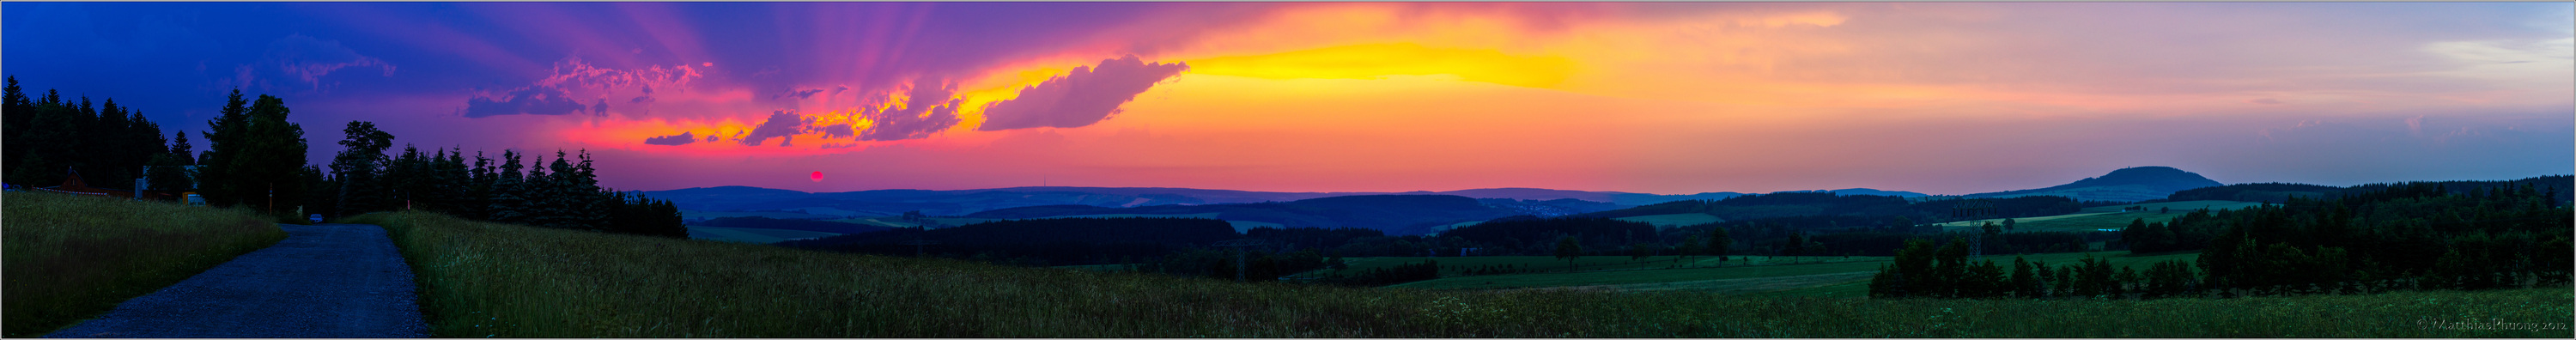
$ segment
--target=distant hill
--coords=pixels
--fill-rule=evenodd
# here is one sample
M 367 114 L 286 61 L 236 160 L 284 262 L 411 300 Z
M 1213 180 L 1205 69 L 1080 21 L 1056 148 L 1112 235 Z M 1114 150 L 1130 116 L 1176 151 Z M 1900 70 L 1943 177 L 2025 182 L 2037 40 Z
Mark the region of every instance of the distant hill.
M 2387 189 L 2392 183 L 2358 185 L 2349 187 L 2340 187 L 2306 184 L 2284 183 L 2251 183 L 2199 188 L 2180 191 L 2161 201 L 2225 200 L 2236 201 L 2281 203 L 2292 197 L 2307 199 L 2329 199 L 2348 192 L 2369 192 Z M 2440 185 L 2445 190 L 2456 193 L 2463 193 L 2499 189 L 2513 189 L 2529 186 L 2536 190 L 2555 194 L 2553 198 L 2559 201 L 2576 200 L 2576 176 L 2566 175 L 2554 175 L 2502 181 L 2421 181 L 2408 183 L 2428 183 Z
M 1632 220 L 1641 217 L 1667 217 L 1672 215 L 1703 214 L 1720 221 L 1737 221 L 1810 216 L 1854 216 L 1905 217 L 1919 223 L 1926 223 L 1953 220 L 1948 214 L 1959 201 L 1939 199 L 1926 200 L 1874 195 L 1840 195 L 1827 192 L 1784 192 L 1762 195 L 1747 195 L 1713 201 L 1679 201 L 1622 209 L 1571 215 L 1567 218 L 1608 218 Z M 2082 208 L 2077 202 L 2064 197 L 2046 196 L 2033 196 L 1989 200 L 1997 217 L 2049 216 L 2076 212 Z
M 1970 198 L 2002 198 L 2032 196 L 2062 196 L 2084 201 L 2122 201 L 2131 202 L 2164 199 L 2173 193 L 2191 189 L 2220 186 L 2224 184 L 2190 172 L 2170 167 L 2156 166 L 2118 169 L 2100 177 L 2082 179 L 2072 183 L 2044 188 L 1963 195 Z
M 880 190 L 830 193 L 810 193 L 788 190 L 733 186 L 640 192 L 651 197 L 668 200 L 685 210 L 708 211 L 797 211 L 838 217 L 899 215 L 910 210 L 936 216 L 950 216 L 995 209 L 1033 206 L 1070 204 L 1113 207 L 1183 204 L 1206 204 L 1212 202 L 1194 197 L 1156 193 L 1139 193 L 1133 194 L 1062 191 L 1004 191 L 996 189 L 965 190 Z
M 1743 195 L 1745 193 L 1729 192 L 1719 192 L 1682 195 L 1672 195 L 1595 191 L 1582 191 L 1527 188 L 1490 188 L 1488 189 L 1473 189 L 1437 192 L 1419 191 L 1406 194 L 1432 194 L 1453 195 L 1477 198 L 1513 199 L 1545 201 L 1563 199 L 1571 199 L 1596 202 L 1604 202 L 1626 206 L 1644 205 L 1675 201 L 1720 199 Z
M 761 217 L 726 217 L 691 223 L 689 225 L 734 228 L 755 228 L 796 230 L 843 234 L 853 234 L 880 231 L 891 229 L 887 227 L 841 222 L 806 220 L 780 219 Z
M 921 252 L 944 257 L 1001 260 L 1038 266 L 1118 264 L 1131 260 L 1169 256 L 1176 251 L 1244 237 L 1225 222 L 1207 219 L 1167 218 L 1073 218 L 999 221 L 928 230 L 900 229 L 780 242 L 780 246 L 831 251 L 906 256 Z M 906 244 L 918 240 L 929 244 Z
M 1519 209 L 1489 205 L 1472 198 L 1450 195 L 1357 195 L 1329 197 L 1283 202 L 1197 205 L 1171 205 L 1119 208 L 1073 205 L 1055 205 L 1009 208 L 966 214 L 969 218 L 1023 219 L 1101 216 L 1160 216 L 1214 214 L 1213 218 L 1231 221 L 1248 221 L 1274 223 L 1294 227 L 1348 227 L 1380 230 L 1389 235 L 1414 235 L 1428 233 L 1436 226 L 1525 214 Z
M 1774 193 L 1826 192 L 1841 195 L 1868 195 L 1881 196 L 1904 197 L 1927 197 L 1927 194 L 1904 191 L 1891 191 L 1863 188 L 1852 188 L 1850 189 L 1822 190 L 1794 191 L 1779 191 Z
M 637 192 L 654 198 L 669 200 L 685 210 L 710 212 L 733 211 L 794 211 L 838 217 L 897 215 L 907 211 L 919 211 L 932 216 L 952 216 L 998 209 L 1053 205 L 1080 205 L 1118 208 L 1163 205 L 1191 205 L 1282 202 L 1341 196 L 1396 195 L 1447 195 L 1496 200 L 1496 204 L 1520 207 L 1542 216 L 1588 212 L 1675 201 L 1724 199 L 1745 194 L 1732 192 L 1673 195 L 1524 188 L 1498 188 L 1429 192 L 1273 192 L 1178 188 L 1022 187 L 960 190 L 880 190 L 822 193 L 740 186 L 711 187 Z M 1861 191 L 1920 196 L 1916 193 L 1879 191 L 1868 189 L 1843 189 L 1836 192 Z

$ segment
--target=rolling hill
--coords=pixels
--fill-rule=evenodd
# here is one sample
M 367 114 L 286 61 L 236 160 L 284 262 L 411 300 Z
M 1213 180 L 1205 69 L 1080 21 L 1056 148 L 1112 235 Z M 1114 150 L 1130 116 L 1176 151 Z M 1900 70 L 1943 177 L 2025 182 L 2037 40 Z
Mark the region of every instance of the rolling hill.
M 1785 192 L 1769 194 L 1740 196 L 1728 199 L 1708 201 L 1681 201 L 1572 215 L 1568 217 L 1597 217 L 1649 223 L 1663 228 L 1705 223 L 1813 216 L 1900 216 L 1921 222 L 1946 221 L 1951 219 L 1948 214 L 1957 201 L 1937 199 L 1925 200 L 1873 195 L 1839 195 L 1827 192 Z M 2075 212 L 2082 207 L 2076 202 L 2063 197 L 2047 196 L 2031 196 L 1989 200 L 1995 207 L 1994 213 L 2001 217 L 2051 216 Z
M 2062 196 L 2084 201 L 2116 201 L 2131 202 L 2164 199 L 2176 192 L 2192 189 L 2224 185 L 2191 172 L 2169 167 L 2155 166 L 2117 169 L 2101 177 L 2087 178 L 2066 184 L 2044 188 L 1963 195 L 1970 198 L 2004 198 L 2030 196 Z
M 772 212 L 813 215 L 811 219 L 898 215 L 911 210 L 935 216 L 952 216 L 998 209 L 1054 205 L 1078 205 L 1119 208 L 1165 205 L 1192 205 L 1284 202 L 1331 197 L 1386 195 L 1448 195 L 1487 200 L 1489 204 L 1513 207 L 1537 215 L 1564 215 L 1676 201 L 1722 199 L 1746 194 L 1722 192 L 1676 195 L 1524 188 L 1495 188 L 1446 191 L 1380 192 L 1270 192 L 1179 188 L 1024 187 L 960 190 L 880 190 L 822 193 L 740 186 L 725 186 L 637 192 L 659 199 L 669 200 L 684 209 L 708 216 L 691 215 L 692 219 L 715 218 L 714 212 Z M 1829 191 L 1846 194 L 1876 194 L 1909 197 L 1924 196 L 1918 193 L 1855 188 Z
M 1077 217 L 1112 215 L 1124 216 L 1155 215 L 1159 216 L 1214 214 L 1212 218 L 1233 221 L 1265 222 L 1295 227 L 1348 227 L 1374 229 L 1393 235 L 1411 235 L 1431 232 L 1437 226 L 1523 214 L 1518 210 L 1488 205 L 1476 199 L 1449 195 L 1360 195 L 1318 198 L 1286 202 L 1200 205 L 1172 205 L 1120 208 L 1074 205 L 1052 205 L 1000 209 L 964 215 L 971 218 L 1021 219 Z

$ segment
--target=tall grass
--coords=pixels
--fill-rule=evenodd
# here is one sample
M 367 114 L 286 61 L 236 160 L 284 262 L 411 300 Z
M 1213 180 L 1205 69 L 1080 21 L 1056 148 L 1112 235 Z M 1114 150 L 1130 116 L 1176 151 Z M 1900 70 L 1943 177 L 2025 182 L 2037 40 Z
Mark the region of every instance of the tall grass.
M 0 273 L 5 273 L 5 303 L 0 303 L 0 319 L 7 337 L 36 337 L 111 309 L 122 301 L 156 291 L 243 254 L 269 246 L 288 236 L 265 216 L 245 210 L 208 208 L 106 197 L 24 192 L 0 192 L 0 245 L 6 245 L 0 260 Z
M 995 266 L 959 261 L 826 253 L 765 246 L 607 234 L 473 222 L 425 213 L 363 215 L 355 221 L 386 225 L 417 273 L 434 336 L 449 337 L 1694 337 L 1939 337 L 2569 337 L 2568 330 L 2455 330 L 2423 327 L 2425 321 L 2571 322 L 2571 294 L 2566 288 L 2483 292 L 2424 292 L 2358 296 L 2318 296 L 2213 300 L 2177 299 L 2148 301 L 1904 300 L 1734 297 L 1700 293 L 1617 293 L 1557 291 L 1459 292 L 1239 283 L 1141 274 Z

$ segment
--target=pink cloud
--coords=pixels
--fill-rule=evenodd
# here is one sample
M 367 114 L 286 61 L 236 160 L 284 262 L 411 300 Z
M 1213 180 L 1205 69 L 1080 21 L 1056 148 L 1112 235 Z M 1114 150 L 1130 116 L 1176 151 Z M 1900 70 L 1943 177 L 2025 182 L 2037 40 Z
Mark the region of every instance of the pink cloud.
M 1069 128 L 1087 126 L 1106 119 L 1120 111 L 1118 107 L 1159 82 L 1187 69 L 1187 65 L 1176 63 L 1147 63 L 1131 55 L 1118 59 L 1104 60 L 1096 67 L 1078 67 L 1069 73 L 1021 90 L 1018 98 L 991 103 L 985 110 L 986 121 L 977 130 L 989 131 L 1042 127 Z

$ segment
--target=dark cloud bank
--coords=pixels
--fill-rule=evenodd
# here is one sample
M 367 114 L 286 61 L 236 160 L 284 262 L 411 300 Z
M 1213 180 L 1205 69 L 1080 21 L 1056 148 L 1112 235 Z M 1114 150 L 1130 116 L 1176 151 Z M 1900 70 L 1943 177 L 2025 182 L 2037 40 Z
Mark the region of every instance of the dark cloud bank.
M 536 87 L 511 91 L 497 98 L 487 98 L 480 96 L 468 99 L 467 107 L 463 111 L 463 117 L 476 118 L 504 115 L 528 114 L 533 115 L 561 115 L 588 112 L 595 115 L 603 115 L 607 109 L 607 102 L 603 99 L 597 100 L 595 104 L 584 104 L 572 98 L 563 90 L 552 87 Z
M 684 132 L 681 134 L 668 136 L 650 137 L 645 139 L 644 143 L 650 145 L 666 145 L 673 146 L 690 144 L 697 141 L 692 132 Z

